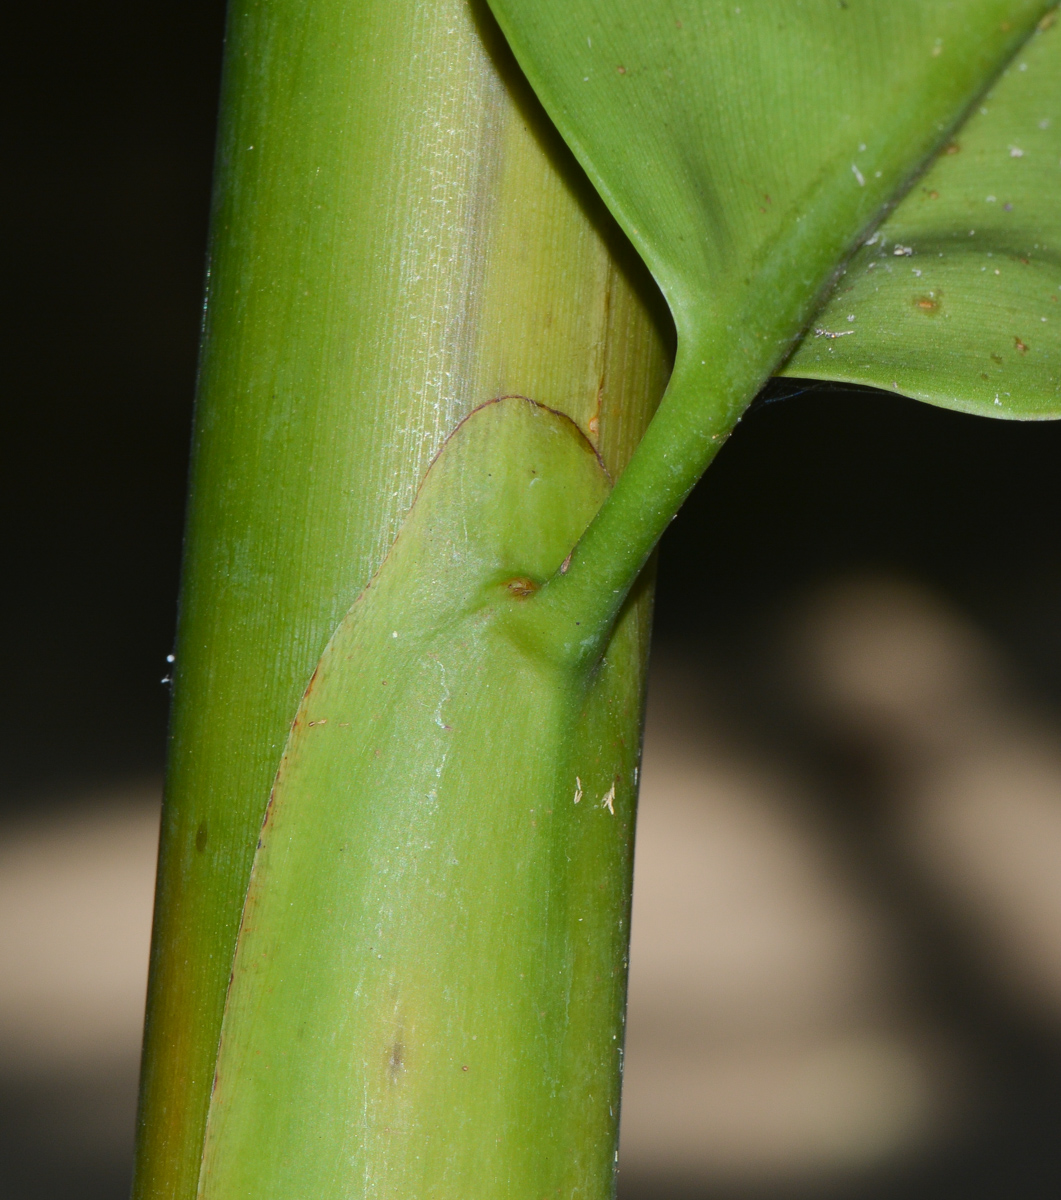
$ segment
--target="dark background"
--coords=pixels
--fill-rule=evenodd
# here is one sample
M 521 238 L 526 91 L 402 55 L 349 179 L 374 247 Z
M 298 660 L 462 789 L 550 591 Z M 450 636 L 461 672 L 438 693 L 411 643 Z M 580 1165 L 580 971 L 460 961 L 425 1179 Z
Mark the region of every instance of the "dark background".
M 5 301 L 3 487 L 8 491 L 4 527 L 2 747 L 6 804 L 75 774 L 79 780 L 158 766 L 168 699 L 159 682 L 172 638 L 224 12 L 221 0 L 188 0 L 178 5 L 144 5 L 115 0 L 89 5 L 59 1 L 17 8 L 4 77 L 3 293 Z
M 39 808 L 70 786 L 158 771 L 163 759 L 167 694 L 160 682 L 173 634 L 223 20 L 222 0 L 156 6 L 109 0 L 91 5 L 59 1 L 21 7 L 9 20 L 4 113 L 4 404 L 2 647 L 2 815 Z M 1060 425 L 1010 425 L 938 411 L 874 392 L 798 388 L 785 383 L 752 410 L 666 539 L 661 558 L 657 637 L 708 647 L 753 735 L 796 756 L 830 794 L 872 793 L 872 764 L 853 747 L 820 744 L 802 728 L 799 707 L 779 694 L 770 679 L 770 630 L 777 613 L 819 581 L 868 566 L 922 579 L 991 631 L 1030 690 L 1046 705 L 1061 704 L 1061 555 L 1058 548 Z M 842 1185 L 842 1195 L 1033 1199 L 1061 1194 L 1061 1055 L 1054 1034 L 1015 1012 L 953 947 L 932 915 L 911 919 L 926 948 L 926 985 L 940 1011 L 978 1044 L 990 1066 L 986 1115 L 960 1143 L 872 1180 Z M 101 1163 L 64 1146 L 63 1096 L 0 1088 L 0 1198 L 121 1197 L 127 1186 L 125 1161 Z M 873 803 L 855 807 L 854 836 L 873 837 Z

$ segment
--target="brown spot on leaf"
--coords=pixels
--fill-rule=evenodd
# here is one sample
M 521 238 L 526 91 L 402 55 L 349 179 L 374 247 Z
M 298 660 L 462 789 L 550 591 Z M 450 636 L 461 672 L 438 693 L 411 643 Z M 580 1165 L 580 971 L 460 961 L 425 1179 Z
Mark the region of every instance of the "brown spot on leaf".
M 996 364 L 1001 365 L 1003 361 L 1002 356 L 993 352 L 990 356 L 991 358 Z
M 947 155 L 953 155 L 959 153 L 961 149 L 960 143 L 954 141 L 944 146 L 943 153 Z
M 915 307 L 920 311 L 928 315 L 934 315 L 939 312 L 941 305 L 941 297 L 938 293 L 930 292 L 930 293 L 916 297 L 914 301 Z
M 625 66 L 617 66 L 617 73 L 621 75 L 626 75 L 626 70 Z
M 1019 337 L 1014 337 L 1014 343 L 1015 349 L 1022 354 L 1026 354 L 1029 348 Z
M 523 576 L 518 576 L 509 580 L 503 585 L 514 598 L 524 599 L 532 595 L 538 590 L 540 585 L 530 578 Z

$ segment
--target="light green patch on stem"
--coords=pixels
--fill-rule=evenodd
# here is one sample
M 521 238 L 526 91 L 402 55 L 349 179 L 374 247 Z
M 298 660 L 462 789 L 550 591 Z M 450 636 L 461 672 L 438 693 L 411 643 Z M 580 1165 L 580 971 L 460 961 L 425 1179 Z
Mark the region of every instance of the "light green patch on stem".
M 205 1200 L 247 1196 L 280 1200 L 418 1197 L 536 1200 L 551 1194 L 603 1200 L 610 1190 L 616 1141 L 637 746 L 639 633 L 636 607 L 626 607 L 604 658 L 592 671 L 529 654 L 510 638 L 509 614 L 533 602 L 608 493 L 609 480 L 593 449 L 569 419 L 518 397 L 481 407 L 458 428 L 429 472 L 387 560 L 335 632 L 302 702 L 281 765 L 255 862 L 225 1015 L 199 1194 Z

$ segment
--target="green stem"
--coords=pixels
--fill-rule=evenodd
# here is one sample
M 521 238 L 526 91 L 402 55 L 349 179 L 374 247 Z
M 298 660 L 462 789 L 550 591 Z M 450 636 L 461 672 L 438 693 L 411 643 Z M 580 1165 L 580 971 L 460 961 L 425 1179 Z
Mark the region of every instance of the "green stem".
M 293 716 L 328 639 L 385 558 L 430 462 L 461 419 L 494 396 L 519 393 L 563 412 L 592 436 L 611 473 L 621 472 L 662 389 L 666 354 L 629 251 L 528 91 L 488 15 L 466 0 L 313 0 L 232 0 L 229 15 L 208 296 L 195 432 L 172 724 L 148 1004 L 135 1191 L 139 1200 L 190 1200 L 195 1194 L 225 998 L 244 898 L 266 804 Z M 625 736 L 635 745 L 637 712 Z
M 681 349 L 663 401 L 620 479 L 560 570 L 527 604 L 520 607 L 515 635 L 576 671 L 585 669 L 600 657 L 621 607 L 669 523 L 726 440 L 766 375 L 753 369 L 731 377 L 715 358 Z

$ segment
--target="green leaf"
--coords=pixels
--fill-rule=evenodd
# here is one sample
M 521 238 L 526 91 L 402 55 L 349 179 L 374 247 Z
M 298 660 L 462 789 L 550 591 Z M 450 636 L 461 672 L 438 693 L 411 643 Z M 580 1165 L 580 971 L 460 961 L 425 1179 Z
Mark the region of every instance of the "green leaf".
M 1040 0 L 811 0 L 791 7 L 770 1 L 493 0 L 500 22 L 538 95 L 656 276 L 671 306 L 687 354 L 712 355 L 715 371 L 742 377 L 785 354 L 838 264 L 1033 29 L 1048 7 Z
M 784 362 L 829 290 L 842 264 L 962 119 L 1049 9 L 1043 0 L 814 0 L 782 5 L 761 0 L 490 0 L 503 30 L 538 96 L 655 276 L 672 310 L 678 333 L 677 360 L 667 393 L 626 471 L 574 553 L 567 577 L 556 581 L 538 611 L 556 630 L 562 652 L 571 654 L 576 619 L 601 631 L 671 518 L 762 384 Z
M 457 429 L 432 467 L 384 565 L 337 629 L 313 677 L 292 728 L 257 852 L 225 1014 L 200 1187 L 202 1197 L 473 1197 L 483 1200 L 607 1194 L 615 1150 L 629 902 L 629 857 L 638 747 L 622 736 L 639 707 L 637 608 L 627 608 L 602 667 L 589 682 L 519 650 L 510 621 L 558 566 L 609 490 L 607 476 L 589 443 L 569 419 L 518 397 L 484 405 Z
M 989 416 L 1036 418 L 1061 416 L 1061 35 L 1051 13 L 946 149 L 848 265 L 835 290 L 781 374 L 876 385 L 935 404 Z

